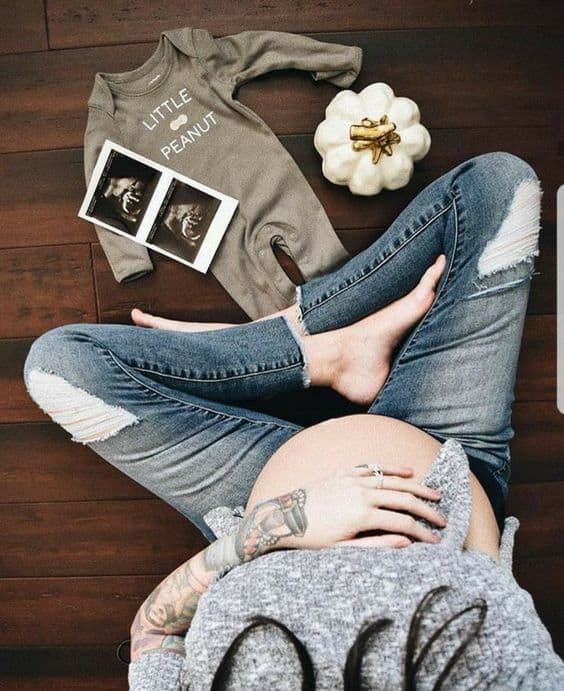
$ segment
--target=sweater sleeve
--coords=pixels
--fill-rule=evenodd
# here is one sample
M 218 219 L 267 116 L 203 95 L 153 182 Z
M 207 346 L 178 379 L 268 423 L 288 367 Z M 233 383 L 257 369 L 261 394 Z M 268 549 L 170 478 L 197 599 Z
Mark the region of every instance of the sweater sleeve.
M 276 31 L 244 31 L 237 34 L 214 39 L 208 31 L 197 28 L 194 32 L 194 42 L 200 58 L 204 62 L 209 73 L 237 86 L 269 71 L 285 69 L 297 69 L 311 72 L 314 80 L 326 80 L 339 87 L 347 87 L 355 81 L 361 69 L 363 53 L 361 47 L 324 42 L 302 35 Z
M 159 651 L 143 653 L 136 661 L 129 663 L 128 674 L 129 691 L 180 691 L 182 687 L 182 677 L 185 658 L 178 653 Z
M 115 279 L 120 283 L 136 279 L 152 271 L 153 265 L 146 247 L 105 228 L 95 225 L 95 229 L 103 251 L 108 261 Z M 116 131 L 113 119 L 110 114 L 99 109 L 90 107 L 88 121 L 84 137 L 84 166 L 86 182 L 88 184 L 104 141 L 108 139 L 119 143 L 119 135 Z

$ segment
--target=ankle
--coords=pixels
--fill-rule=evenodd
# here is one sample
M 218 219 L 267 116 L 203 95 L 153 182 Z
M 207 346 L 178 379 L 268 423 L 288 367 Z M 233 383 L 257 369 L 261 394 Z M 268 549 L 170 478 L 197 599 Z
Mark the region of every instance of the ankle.
M 294 306 L 289 307 L 253 320 L 257 322 L 277 318 L 283 316 L 291 321 L 293 325 L 297 325 L 297 320 L 294 313 Z
M 308 370 L 309 378 L 312 386 L 321 386 L 332 387 L 339 374 L 342 360 L 342 340 L 338 331 L 331 331 L 318 334 L 301 336 L 300 342 Z

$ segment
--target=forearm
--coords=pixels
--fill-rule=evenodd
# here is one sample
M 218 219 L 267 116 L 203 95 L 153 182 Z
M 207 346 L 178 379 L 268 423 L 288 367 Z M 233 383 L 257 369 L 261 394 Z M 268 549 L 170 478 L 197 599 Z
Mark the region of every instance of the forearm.
M 199 600 L 217 574 L 274 549 L 286 546 L 284 540 L 292 536 L 303 534 L 306 524 L 303 504 L 305 497 L 305 490 L 297 490 L 265 501 L 257 505 L 243 521 L 238 531 L 221 537 L 181 565 L 157 586 L 138 611 L 131 628 L 131 661 L 135 660 L 145 652 L 158 649 L 184 654 L 184 646 L 180 637 L 186 633 L 196 611 Z
M 185 634 L 193 617 L 200 597 L 207 589 L 209 583 L 215 574 L 206 574 L 201 566 L 204 550 L 203 550 L 181 565 L 161 582 L 152 592 L 139 609 L 131 626 L 131 661 L 135 660 L 142 654 L 151 650 L 160 649 L 184 654 L 183 641 L 178 637 Z

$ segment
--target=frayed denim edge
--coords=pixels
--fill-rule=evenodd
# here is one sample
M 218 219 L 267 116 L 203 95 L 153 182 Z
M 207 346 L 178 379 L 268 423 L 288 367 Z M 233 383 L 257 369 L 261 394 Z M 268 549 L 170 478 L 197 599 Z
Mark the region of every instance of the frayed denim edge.
M 297 345 L 301 355 L 303 363 L 302 372 L 302 380 L 304 388 L 309 388 L 311 385 L 311 379 L 309 373 L 309 363 L 302 345 L 302 337 L 298 332 L 295 326 L 287 315 L 282 315 L 289 330 Z
M 302 308 L 302 303 L 303 299 L 301 287 L 300 285 L 296 285 L 295 294 L 295 303 L 294 307 L 295 309 L 296 319 L 301 336 L 306 336 L 310 334 L 304 321 L 304 316 Z

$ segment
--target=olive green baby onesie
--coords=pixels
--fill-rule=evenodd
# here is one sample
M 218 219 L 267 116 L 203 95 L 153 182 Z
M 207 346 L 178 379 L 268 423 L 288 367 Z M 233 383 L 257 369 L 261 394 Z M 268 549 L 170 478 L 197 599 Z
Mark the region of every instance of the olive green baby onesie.
M 339 266 L 349 258 L 321 204 L 290 154 L 262 118 L 235 98 L 238 86 L 268 71 L 292 68 L 310 71 L 315 80 L 323 79 L 345 88 L 357 78 L 362 62 L 361 48 L 318 41 L 305 36 L 275 31 L 248 31 L 216 39 L 205 29 L 187 28 L 162 32 L 155 53 L 141 67 L 125 73 L 97 73 L 89 102 L 89 114 L 85 137 L 85 172 L 88 183 L 104 140 L 109 139 L 167 167 L 238 199 L 239 204 L 209 269 L 252 320 L 289 306 L 295 300 L 295 286 L 279 264 L 272 247 L 277 244 L 291 256 L 306 281 Z M 143 276 L 154 268 L 147 248 L 96 225 L 97 234 L 116 280 L 121 283 Z

